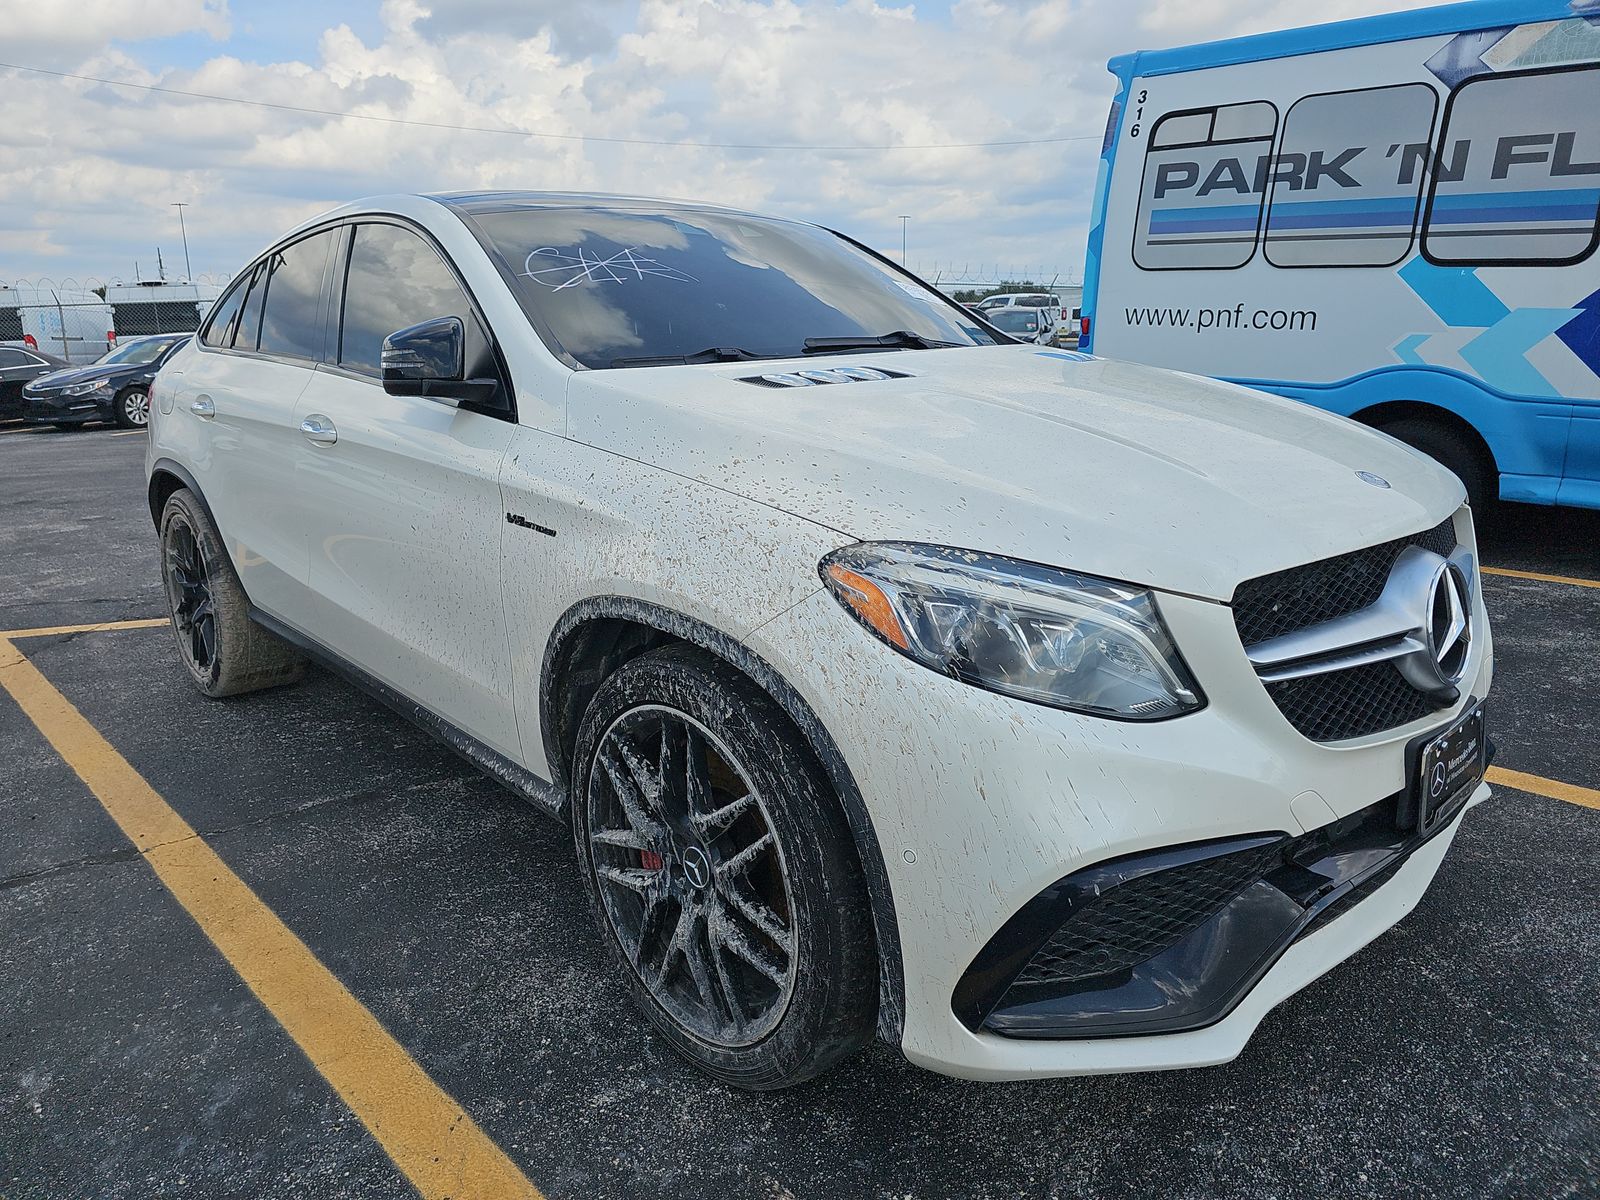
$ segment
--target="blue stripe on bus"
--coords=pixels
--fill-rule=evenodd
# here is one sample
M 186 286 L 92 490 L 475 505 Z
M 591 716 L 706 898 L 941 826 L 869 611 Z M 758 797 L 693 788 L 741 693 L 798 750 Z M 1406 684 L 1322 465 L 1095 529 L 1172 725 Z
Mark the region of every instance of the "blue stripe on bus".
M 1246 205 L 1220 205 L 1207 207 L 1159 210 L 1151 213 L 1149 225 L 1152 233 L 1172 233 L 1206 231 L 1255 230 L 1261 209 L 1258 203 Z
M 1560 191 L 1453 194 L 1436 196 L 1433 221 L 1442 224 L 1518 222 L 1527 223 L 1593 220 L 1600 205 L 1600 189 L 1568 189 Z M 1412 227 L 1417 202 L 1408 198 L 1383 197 L 1317 201 L 1279 202 L 1272 207 L 1268 225 L 1274 229 L 1353 228 L 1380 226 Z M 1164 209 L 1150 213 L 1149 228 L 1150 235 L 1253 230 L 1261 214 L 1258 204 Z

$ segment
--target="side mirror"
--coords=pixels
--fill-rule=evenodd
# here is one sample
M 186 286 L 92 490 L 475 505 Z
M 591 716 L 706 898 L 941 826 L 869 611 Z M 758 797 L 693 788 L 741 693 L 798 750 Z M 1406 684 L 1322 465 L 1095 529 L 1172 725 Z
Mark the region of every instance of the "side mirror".
M 498 385 L 494 379 L 465 379 L 465 328 L 459 317 L 447 316 L 429 320 L 397 331 L 385 338 L 381 354 L 381 373 L 383 389 L 390 395 L 422 397 L 484 403 L 493 401 Z

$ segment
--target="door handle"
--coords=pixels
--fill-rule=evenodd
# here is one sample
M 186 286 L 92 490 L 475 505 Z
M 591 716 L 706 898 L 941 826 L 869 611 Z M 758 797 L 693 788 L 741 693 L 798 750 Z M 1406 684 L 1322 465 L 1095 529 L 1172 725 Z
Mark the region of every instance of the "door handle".
M 203 418 L 209 419 L 215 417 L 215 406 L 213 400 L 208 396 L 199 396 L 189 404 L 192 413 Z
M 300 424 L 300 431 L 310 441 L 317 444 L 333 445 L 337 442 L 337 431 L 331 420 L 325 416 L 318 414 L 311 414 L 304 418 Z

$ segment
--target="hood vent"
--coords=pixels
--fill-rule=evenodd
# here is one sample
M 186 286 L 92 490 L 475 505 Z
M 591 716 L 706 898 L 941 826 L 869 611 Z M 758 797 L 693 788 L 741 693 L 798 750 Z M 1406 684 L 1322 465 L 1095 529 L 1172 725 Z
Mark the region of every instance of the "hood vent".
M 795 372 L 773 373 L 743 377 L 741 381 L 760 386 L 774 388 L 794 388 L 903 378 L 908 377 L 908 373 L 873 367 L 846 366 L 826 369 L 807 369 Z

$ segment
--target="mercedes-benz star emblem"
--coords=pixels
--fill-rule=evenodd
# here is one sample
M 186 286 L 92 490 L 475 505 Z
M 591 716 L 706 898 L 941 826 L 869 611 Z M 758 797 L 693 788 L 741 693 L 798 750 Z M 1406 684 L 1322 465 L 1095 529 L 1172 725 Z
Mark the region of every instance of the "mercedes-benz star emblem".
M 1447 779 L 1447 771 L 1444 763 L 1440 762 L 1435 764 L 1432 770 L 1430 780 L 1430 798 L 1436 798 L 1443 792 Z
M 683 854 L 681 863 L 685 878 L 695 889 L 703 888 L 709 883 L 712 873 L 710 861 L 705 852 L 697 846 L 691 846 Z
M 1374 473 L 1363 470 L 1358 470 L 1355 473 L 1359 479 L 1375 487 L 1383 489 L 1389 489 L 1391 485 L 1386 479 Z
M 1445 563 L 1433 577 L 1426 630 L 1428 650 L 1436 665 L 1442 684 L 1455 684 L 1464 672 L 1470 641 L 1469 614 L 1466 583 L 1460 568 L 1452 563 Z

